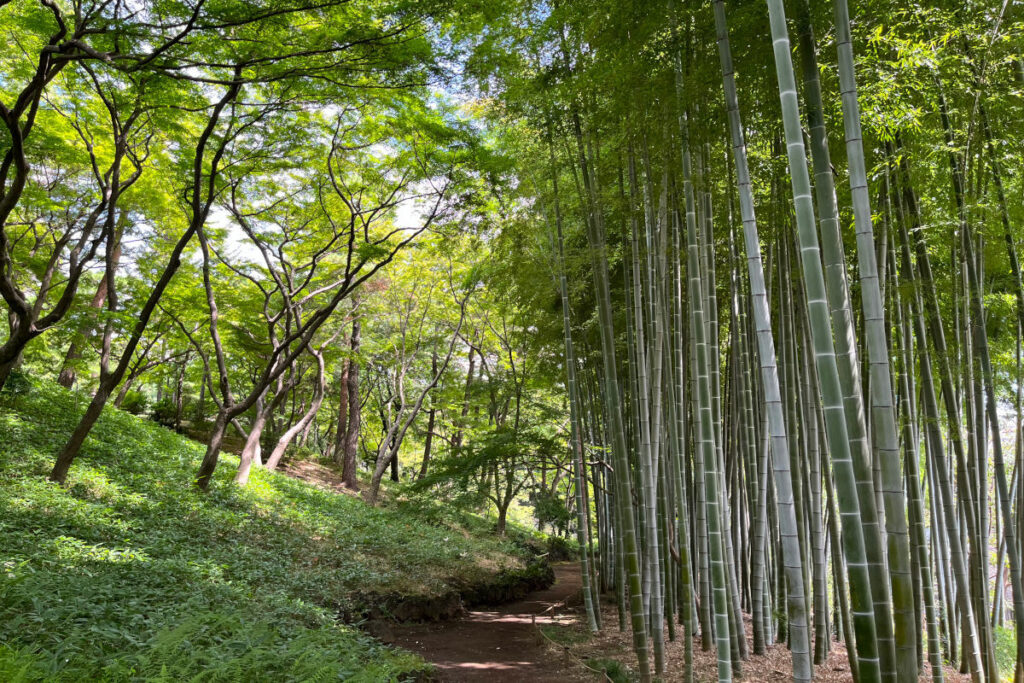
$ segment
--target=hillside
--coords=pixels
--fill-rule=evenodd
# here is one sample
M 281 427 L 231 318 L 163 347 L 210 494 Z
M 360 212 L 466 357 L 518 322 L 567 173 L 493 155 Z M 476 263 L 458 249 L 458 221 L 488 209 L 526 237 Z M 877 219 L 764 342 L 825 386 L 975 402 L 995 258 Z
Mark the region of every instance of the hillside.
M 42 382 L 0 400 L 0 680 L 186 680 L 200 673 L 208 680 L 278 680 L 398 680 L 426 668 L 418 657 L 387 648 L 336 618 L 375 593 L 438 596 L 524 564 L 513 542 L 495 539 L 483 521 L 445 515 L 442 509 L 371 508 L 355 497 L 337 494 L 281 474 L 257 471 L 245 489 L 230 484 L 233 466 L 221 467 L 209 493 L 199 493 L 190 483 L 203 446 L 140 418 L 108 408 L 63 488 L 45 479 L 55 451 L 72 428 L 86 399 Z

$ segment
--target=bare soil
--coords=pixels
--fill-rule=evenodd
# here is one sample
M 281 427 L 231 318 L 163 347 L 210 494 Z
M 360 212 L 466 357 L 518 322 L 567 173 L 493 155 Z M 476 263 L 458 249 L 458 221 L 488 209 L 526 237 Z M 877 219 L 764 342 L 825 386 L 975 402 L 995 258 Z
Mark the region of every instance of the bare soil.
M 437 680 L 453 682 L 487 681 L 497 683 L 527 681 L 543 681 L 548 682 L 582 680 L 579 666 L 564 651 L 560 653 L 538 630 L 539 626 L 550 624 L 568 625 L 577 623 L 577 611 L 566 604 L 581 591 L 581 577 L 577 563 L 564 563 L 553 566 L 557 580 L 551 588 L 531 593 L 522 600 L 491 608 L 475 609 L 459 620 L 436 623 L 394 625 L 382 637 L 389 643 L 416 653 L 437 667 Z
M 279 467 L 279 471 L 289 476 L 313 485 L 345 495 L 359 496 L 360 492 L 349 488 L 344 485 L 340 473 L 319 463 L 309 460 L 293 460 L 284 462 Z
M 602 600 L 602 616 L 604 628 L 599 634 L 580 643 L 570 646 L 569 653 L 575 662 L 593 658 L 612 659 L 624 664 L 632 671 L 638 670 L 638 662 L 632 648 L 631 632 L 619 632 L 617 611 L 612 600 L 607 597 Z M 734 680 L 759 683 L 784 683 L 792 680 L 792 656 L 784 643 L 775 643 L 762 655 L 752 655 L 742 664 L 740 672 L 734 671 Z M 825 663 L 814 667 L 813 680 L 818 683 L 853 683 L 853 677 L 850 671 L 845 646 L 842 642 L 833 641 Z M 662 680 L 666 683 L 684 681 L 685 657 L 683 628 L 680 624 L 677 630 L 677 639 L 671 643 L 665 630 L 666 674 Z M 702 650 L 699 636 L 693 639 L 694 682 L 709 683 L 717 680 L 717 661 L 714 649 Z M 946 683 L 969 683 L 969 676 L 957 672 L 953 667 L 945 666 L 944 672 Z M 743 615 L 748 644 L 752 644 L 752 627 L 749 615 Z M 926 663 L 918 679 L 923 683 L 931 680 L 930 666 Z M 589 680 L 602 680 L 598 675 Z
M 437 667 L 437 680 L 450 682 L 589 681 L 607 681 L 606 676 L 587 665 L 589 659 L 617 660 L 635 672 L 637 667 L 629 632 L 618 631 L 616 610 L 610 598 L 602 600 L 603 631 L 595 636 L 586 633 L 580 602 L 581 582 L 578 563 L 564 563 L 555 566 L 556 582 L 552 588 L 532 593 L 522 600 L 498 607 L 471 611 L 463 618 L 448 622 L 394 625 L 378 636 L 387 642 L 417 653 Z M 750 657 L 736 674 L 736 681 L 783 682 L 791 680 L 791 656 L 784 644 L 776 643 L 763 655 Z M 827 662 L 814 668 L 814 680 L 823 683 L 852 683 L 844 645 L 834 641 Z M 695 682 L 716 681 L 715 651 L 702 651 L 700 638 L 693 641 Z M 675 642 L 666 642 L 666 682 L 684 680 L 682 627 Z M 540 626 L 556 625 L 568 632 L 577 631 L 580 640 L 566 644 L 557 644 L 541 633 Z M 968 683 L 968 677 L 947 666 L 943 672 L 950 683 Z M 926 664 L 920 679 L 924 683 L 932 678 Z M 751 643 L 750 622 L 746 617 L 747 637 Z
M 473 609 L 460 618 L 444 621 L 398 624 L 375 619 L 369 631 L 386 642 L 416 653 L 437 667 L 436 680 L 454 683 L 482 681 L 501 683 L 525 681 L 556 682 L 608 680 L 604 675 L 590 669 L 584 662 L 591 659 L 617 660 L 636 672 L 637 664 L 629 633 L 617 630 L 617 613 L 610 595 L 602 599 L 603 630 L 597 635 L 586 634 L 581 612 L 581 578 L 578 563 L 554 564 L 556 581 L 551 588 L 530 593 L 525 598 L 496 607 Z M 791 681 L 791 656 L 784 644 L 776 643 L 760 656 L 752 655 L 735 677 L 739 681 Z M 289 475 L 339 493 L 356 496 L 361 494 L 344 486 L 338 473 L 314 461 L 288 462 L 282 469 Z M 823 683 L 853 683 L 843 643 L 833 642 L 826 663 L 815 667 L 814 680 Z M 695 682 L 713 681 L 717 679 L 715 651 L 702 651 L 699 637 L 693 643 Z M 683 680 L 684 660 L 682 626 L 675 642 L 666 642 L 666 682 Z M 580 641 L 561 645 L 544 636 L 539 627 L 553 625 L 580 632 Z M 945 679 L 953 683 L 969 683 L 969 676 L 945 665 Z M 745 616 L 748 643 L 752 642 L 749 616 Z M 920 681 L 932 679 L 926 663 Z M 438 609 L 439 619 L 446 613 Z

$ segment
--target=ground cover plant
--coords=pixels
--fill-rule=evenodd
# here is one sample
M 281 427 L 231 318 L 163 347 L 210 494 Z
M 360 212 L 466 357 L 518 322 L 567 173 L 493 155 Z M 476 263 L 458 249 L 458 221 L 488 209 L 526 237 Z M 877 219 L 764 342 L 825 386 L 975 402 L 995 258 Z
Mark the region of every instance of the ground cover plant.
M 857 683 L 947 683 L 1024 683 L 1024 277 L 1020 267 L 1024 214 L 1024 0 L 704 0 L 0 0 L 0 155 L 0 524 L 4 678 L 406 678 L 423 666 L 336 623 L 365 620 L 367 631 L 445 667 L 504 675 L 487 683 L 565 676 L 524 631 L 505 641 L 502 624 L 532 622 L 537 602 L 563 593 L 578 575 L 581 626 L 599 649 L 580 656 L 617 662 L 640 682 L 762 679 L 766 668 L 798 683 L 827 679 L 841 667 Z M 458 617 L 459 627 L 420 624 L 435 648 L 389 636 L 419 618 Z M 520 554 L 578 563 L 501 574 Z M 523 661 L 488 658 L 505 642 L 524 644 Z M 461 608 L 490 601 L 508 621 Z M 622 651 L 604 651 L 605 639 L 621 635 Z M 521 595 L 555 576 L 560 586 Z
M 355 497 L 340 495 L 276 473 L 257 470 L 247 488 L 233 486 L 225 469 L 206 495 L 195 489 L 190 477 L 202 453 L 202 446 L 153 423 L 114 409 L 105 411 L 64 487 L 46 480 L 47 463 L 82 411 L 82 397 L 53 385 L 26 383 L 19 392 L 5 391 L 0 406 L 0 635 L 0 678 L 7 680 L 186 680 L 199 675 L 205 680 L 274 680 L 397 680 L 426 668 L 417 657 L 388 649 L 335 617 L 362 593 L 381 590 L 430 595 L 520 564 L 513 542 L 464 532 L 449 515 L 434 514 L 429 522 L 405 509 L 371 508 Z

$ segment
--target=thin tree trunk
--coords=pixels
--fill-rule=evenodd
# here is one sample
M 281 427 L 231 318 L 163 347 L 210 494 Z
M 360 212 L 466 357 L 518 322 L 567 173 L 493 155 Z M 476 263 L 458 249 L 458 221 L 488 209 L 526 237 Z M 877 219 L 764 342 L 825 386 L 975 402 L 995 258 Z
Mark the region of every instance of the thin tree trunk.
M 590 168 L 583 145 L 582 131 L 578 113 L 573 112 L 573 124 L 581 172 L 586 190 L 583 199 L 586 208 L 588 232 L 601 334 L 602 357 L 606 390 L 607 412 L 611 422 L 612 452 L 614 459 L 614 477 L 622 538 L 622 556 L 629 597 L 634 647 L 639 663 L 641 683 L 647 683 L 651 680 L 648 638 L 641 588 L 640 565 L 634 518 L 630 505 L 631 500 L 628 455 L 618 378 L 608 265 L 602 209 L 599 203 L 600 194 Z
M 903 493 L 892 377 L 876 255 L 865 158 L 863 148 L 848 6 L 846 0 L 834 0 L 837 31 L 837 45 L 850 185 L 857 241 L 857 259 L 870 368 L 870 388 L 876 459 L 881 469 L 881 493 L 885 509 L 887 553 L 892 589 L 895 648 L 895 673 L 899 683 L 914 683 L 918 677 L 916 654 L 921 625 L 914 623 L 913 596 L 908 532 L 906 524 L 906 501 Z M 889 612 L 875 609 L 881 624 Z
M 86 345 L 88 338 L 94 331 L 94 322 L 90 321 L 81 326 L 69 345 L 58 376 L 58 384 L 69 389 L 73 386 L 76 380 L 77 372 L 75 365 L 82 355 L 82 348 Z M 99 284 L 89 305 L 90 308 L 97 312 L 103 309 L 108 294 L 108 277 L 105 273 Z M 121 250 L 120 238 L 126 213 L 122 211 L 119 215 L 119 228 L 116 232 L 117 245 L 111 254 L 115 271 L 120 260 Z
M 198 141 L 194 158 L 191 197 L 191 219 L 188 227 L 176 243 L 157 281 L 139 312 L 136 322 L 123 350 L 117 365 L 113 371 L 101 377 L 99 386 L 90 404 L 69 439 L 58 454 L 49 478 L 57 483 L 64 483 L 71 465 L 85 440 L 101 413 L 110 395 L 123 378 L 140 340 L 159 301 L 180 265 L 182 254 L 193 236 L 205 221 L 213 199 L 209 196 L 204 204 L 201 194 L 205 177 L 204 162 L 206 147 L 226 106 L 236 98 L 241 88 L 241 82 L 236 80 L 214 107 L 207 124 Z M 216 174 L 218 165 L 214 160 L 210 174 Z M 221 147 L 214 156 L 218 160 L 225 142 L 221 141 Z M 241 69 L 235 68 L 236 78 Z
M 338 380 L 338 389 L 339 393 L 336 426 L 332 451 L 332 457 L 335 463 L 340 466 L 344 464 L 345 442 L 348 422 L 349 404 L 348 394 L 349 388 L 349 380 L 348 376 L 352 361 L 347 358 L 342 361 L 342 368 Z
M 945 359 L 945 343 L 941 327 L 933 324 L 931 336 L 926 330 L 924 321 L 922 283 L 930 280 L 930 271 L 926 261 L 919 260 L 917 267 L 922 270 L 918 278 L 912 269 L 910 241 L 906 224 L 902 220 L 900 226 L 903 267 L 907 272 L 914 288 L 911 305 L 918 345 L 922 395 L 924 400 L 926 435 L 930 442 L 930 456 L 940 458 L 944 450 L 939 425 L 939 417 L 932 372 L 932 363 L 928 349 L 929 342 L 936 346 L 936 353 L 943 371 L 943 394 L 949 392 L 948 409 L 953 398 L 950 377 Z M 950 560 L 957 585 L 956 596 L 964 626 L 964 638 L 967 649 L 964 653 L 964 660 L 968 664 L 974 683 L 980 683 L 983 676 L 983 668 L 974 615 L 969 596 L 969 579 L 960 537 L 956 531 L 958 524 L 947 466 L 944 462 L 935 462 L 935 468 L 950 548 Z M 920 229 L 916 198 L 908 185 L 909 177 L 904 161 L 901 170 L 903 185 L 902 200 L 906 207 L 904 218 L 916 230 Z M 949 434 L 959 461 L 963 459 L 959 421 L 950 420 Z M 927 293 L 934 295 L 930 287 Z
M 558 168 L 555 158 L 553 142 L 549 142 L 549 160 L 551 165 L 554 217 L 557 245 L 556 260 L 563 318 L 565 361 L 569 393 L 572 463 L 575 480 L 577 523 L 577 539 L 581 552 L 581 571 L 585 609 L 588 627 L 595 634 L 599 629 L 590 584 L 591 576 L 587 551 L 590 531 L 585 500 L 586 479 L 585 475 L 579 391 L 576 376 L 576 361 L 571 331 L 570 306 L 566 274 L 562 220 L 558 187 Z M 434 357 L 436 371 L 436 353 Z
M 354 491 L 358 491 L 359 487 L 357 475 L 357 458 L 358 446 L 361 424 L 361 408 L 359 386 L 360 364 L 358 358 L 360 346 L 360 319 L 358 315 L 353 319 L 350 343 L 351 356 L 349 360 L 347 378 L 348 418 L 346 426 L 343 448 L 342 471 L 342 480 L 345 486 Z M 358 302 L 354 302 L 354 307 L 358 306 Z
M 312 352 L 318 367 L 318 372 L 314 389 L 314 394 L 309 408 L 299 421 L 293 425 L 281 435 L 265 465 L 268 470 L 276 469 L 292 440 L 314 420 L 323 402 L 325 391 L 325 370 L 323 354 L 319 352 Z

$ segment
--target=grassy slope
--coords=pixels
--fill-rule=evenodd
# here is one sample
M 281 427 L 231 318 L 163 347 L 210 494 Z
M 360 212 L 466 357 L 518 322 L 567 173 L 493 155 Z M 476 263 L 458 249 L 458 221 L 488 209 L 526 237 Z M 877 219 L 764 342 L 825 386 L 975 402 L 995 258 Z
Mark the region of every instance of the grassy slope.
M 511 544 L 459 527 L 440 508 L 432 513 L 367 508 L 359 499 L 327 492 L 286 476 L 258 471 L 244 490 L 229 483 L 238 460 L 225 456 L 209 493 L 200 495 L 190 484 L 203 447 L 154 424 L 113 409 L 106 412 L 94 430 L 64 489 L 44 479 L 54 456 L 84 407 L 83 399 L 52 385 L 39 385 L 17 396 L 0 395 L 0 680 L 186 680 L 200 673 L 203 680 L 296 680 L 353 678 L 373 681 L 400 678 L 425 666 L 418 659 L 383 647 L 356 630 L 338 624 L 333 617 L 359 592 L 435 593 L 518 563 Z

